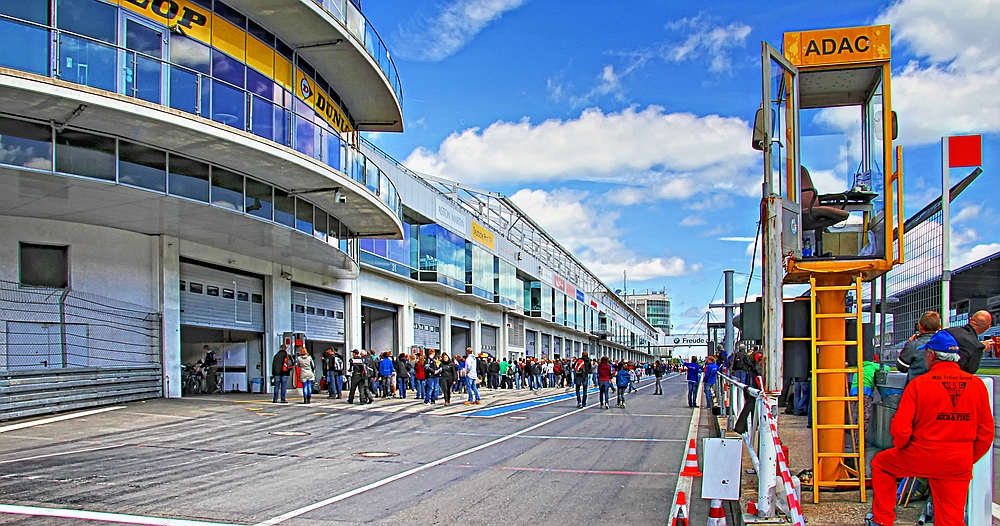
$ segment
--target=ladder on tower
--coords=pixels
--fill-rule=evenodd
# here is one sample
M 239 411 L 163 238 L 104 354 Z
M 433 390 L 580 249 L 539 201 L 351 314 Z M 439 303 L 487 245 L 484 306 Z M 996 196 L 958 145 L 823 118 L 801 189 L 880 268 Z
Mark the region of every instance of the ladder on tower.
M 864 417 L 863 334 L 861 305 L 862 291 L 862 275 L 856 275 L 851 285 L 817 286 L 815 277 L 810 277 L 810 286 L 812 369 L 811 375 L 812 385 L 811 401 L 813 418 L 812 436 L 813 484 L 813 502 L 819 504 L 821 488 L 826 487 L 843 488 L 857 486 L 862 504 L 866 501 L 865 435 Z M 845 364 L 842 368 L 820 368 L 818 358 L 823 346 L 856 346 L 856 367 L 849 367 Z M 854 291 L 856 312 L 847 312 L 846 303 L 840 312 L 817 313 L 817 293 L 826 291 Z M 819 320 L 830 318 L 856 319 L 856 340 L 825 340 L 819 329 Z M 854 396 L 849 396 L 849 390 L 845 390 L 845 396 L 819 396 L 819 383 L 841 380 L 830 376 L 857 374 L 858 393 Z M 849 422 L 845 411 L 840 423 L 820 423 L 819 417 L 821 404 L 838 402 L 848 404 L 856 403 L 857 423 Z M 820 430 L 840 430 L 851 435 L 851 451 L 842 445 L 839 451 L 820 451 L 819 434 Z M 833 480 L 824 480 L 819 460 L 826 458 L 839 459 L 841 466 L 852 478 Z M 847 462 L 853 458 L 853 466 Z

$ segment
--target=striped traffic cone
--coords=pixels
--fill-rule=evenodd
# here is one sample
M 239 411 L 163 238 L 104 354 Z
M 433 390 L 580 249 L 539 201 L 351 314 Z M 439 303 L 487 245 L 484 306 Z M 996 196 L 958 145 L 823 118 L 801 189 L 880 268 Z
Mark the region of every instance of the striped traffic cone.
M 683 491 L 678 493 L 677 500 L 677 509 L 672 522 L 670 526 L 689 526 L 689 523 L 687 511 L 686 495 Z
M 711 501 L 708 521 L 706 526 L 727 526 L 725 511 L 723 508 L 721 500 L 717 499 L 712 499 Z
M 700 477 L 703 475 L 698 466 L 698 460 L 695 439 L 691 439 L 683 470 L 679 476 Z

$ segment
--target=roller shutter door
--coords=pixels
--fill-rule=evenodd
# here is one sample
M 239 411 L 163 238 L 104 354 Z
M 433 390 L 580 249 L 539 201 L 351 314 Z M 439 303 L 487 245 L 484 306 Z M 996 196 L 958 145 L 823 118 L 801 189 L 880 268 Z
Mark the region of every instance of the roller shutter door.
M 425 348 L 441 349 L 441 319 L 439 315 L 416 311 L 414 313 L 414 345 Z
M 298 333 L 305 333 L 306 339 L 342 343 L 346 341 L 345 321 L 346 315 L 346 301 L 343 295 L 321 291 L 314 289 L 292 285 L 292 331 Z
M 481 337 L 482 344 L 481 346 L 483 351 L 490 353 L 495 355 L 497 350 L 497 328 L 495 327 L 483 325 Z
M 180 262 L 180 314 L 181 324 L 217 328 L 258 332 L 264 332 L 265 324 L 263 298 L 264 292 L 264 283 L 263 279 L 186 262 Z

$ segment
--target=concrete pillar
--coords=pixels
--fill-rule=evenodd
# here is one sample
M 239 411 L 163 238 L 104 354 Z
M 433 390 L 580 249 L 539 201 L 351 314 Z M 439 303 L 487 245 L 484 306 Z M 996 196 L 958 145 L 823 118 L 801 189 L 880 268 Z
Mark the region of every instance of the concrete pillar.
M 162 395 L 167 398 L 179 398 L 182 394 L 181 365 L 180 305 L 179 282 L 180 277 L 179 262 L 179 242 L 175 237 L 159 236 L 158 244 L 159 248 L 160 305 L 161 321 L 161 355 L 163 390 Z
M 282 334 L 292 330 L 291 313 L 292 296 L 291 291 L 291 280 L 282 276 L 283 272 L 281 265 L 274 265 L 271 276 L 267 277 L 265 285 L 269 295 L 269 300 L 266 304 L 266 315 L 270 321 L 270 332 L 267 337 L 267 348 L 265 349 L 267 373 L 271 375 L 270 365 L 282 342 Z

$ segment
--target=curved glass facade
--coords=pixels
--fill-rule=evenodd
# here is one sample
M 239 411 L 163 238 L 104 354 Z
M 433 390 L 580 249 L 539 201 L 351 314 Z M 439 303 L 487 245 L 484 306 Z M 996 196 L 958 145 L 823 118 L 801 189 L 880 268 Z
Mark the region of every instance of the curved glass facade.
M 4 118 L 0 118 L 0 166 L 49 172 L 60 175 L 79 176 L 134 187 L 175 197 L 197 201 L 300 231 L 348 254 L 357 261 L 356 252 L 349 240 L 356 236 L 336 218 L 312 203 L 291 195 L 285 190 L 227 169 L 180 155 L 128 141 L 68 128 L 57 131 L 47 124 Z
M 0 66 L 56 78 L 136 98 L 214 120 L 293 149 L 348 175 L 378 197 L 401 219 L 402 210 L 395 187 L 377 167 L 341 136 L 353 131 L 353 124 L 326 80 L 279 39 L 258 24 L 216 0 L 210 29 L 198 31 L 195 23 L 186 31 L 183 18 L 172 28 L 140 15 L 140 4 L 149 8 L 152 3 L 123 0 L 121 7 L 98 0 L 55 0 L 53 8 L 48 0 L 20 0 L 16 2 L 0 2 Z M 211 4 L 211 0 L 198 0 L 198 5 Z

